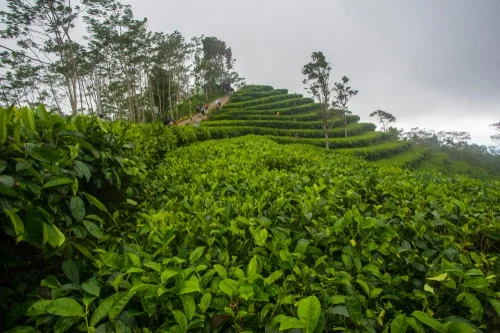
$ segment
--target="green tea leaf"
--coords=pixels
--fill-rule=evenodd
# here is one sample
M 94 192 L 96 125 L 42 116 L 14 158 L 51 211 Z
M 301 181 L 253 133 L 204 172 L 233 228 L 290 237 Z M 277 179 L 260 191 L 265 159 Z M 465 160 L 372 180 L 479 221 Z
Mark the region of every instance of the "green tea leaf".
M 107 316 L 111 308 L 117 299 L 119 299 L 125 295 L 127 293 L 123 292 L 119 292 L 112 295 L 102 301 L 93 313 L 90 322 L 90 326 L 95 327 L 95 326 L 99 321 Z
M 100 292 L 100 286 L 98 281 L 93 277 L 86 281 L 87 282 L 82 283 L 82 289 L 86 292 L 90 294 L 98 297 Z
M 391 323 L 391 333 L 404 333 L 407 331 L 408 327 L 407 319 L 405 314 L 401 314 L 397 316 L 396 316 Z
M 442 274 L 441 274 L 435 277 L 430 278 L 426 278 L 427 280 L 442 281 L 446 280 L 448 276 L 448 274 L 446 273 Z
M 480 320 L 482 319 L 484 311 L 483 312 L 483 307 L 480 301 L 473 295 L 469 293 L 464 293 L 465 297 L 466 303 L 469 307 L 474 315 Z
M 31 109 L 27 107 L 23 107 L 20 111 L 21 116 L 21 120 L 24 126 L 31 132 L 35 130 L 35 122 L 34 115 Z
M 80 197 L 72 197 L 70 201 L 70 208 L 72 215 L 75 219 L 75 220 L 80 221 L 84 218 L 86 214 L 85 205 L 83 201 Z
M 210 305 L 211 304 L 212 296 L 210 293 L 205 293 L 201 299 L 199 306 L 202 313 L 203 314 L 206 312 Z
M 500 301 L 497 300 L 492 298 L 487 299 L 500 317 Z
M 59 247 L 64 244 L 64 243 L 66 239 L 64 235 L 55 225 L 51 225 L 46 223 L 44 223 L 43 227 L 43 231 L 46 236 L 47 241 L 51 246 L 56 248 Z
M 54 300 L 53 300 L 49 306 L 47 306 L 46 311 L 51 314 L 59 316 L 68 317 L 84 317 L 85 314 L 82 307 L 78 302 L 71 298 L 59 298 Z
M 205 249 L 205 248 L 203 245 L 202 247 L 198 247 L 190 254 L 189 259 L 190 263 L 194 263 L 202 256 Z
M 180 327 L 182 331 L 183 332 L 187 332 L 188 326 L 188 321 L 185 315 L 181 311 L 177 310 L 173 310 L 172 312 L 177 323 Z
M 166 269 L 161 275 L 161 279 L 162 285 L 166 285 L 165 284 L 168 280 L 170 278 L 179 274 L 179 272 L 174 270 Z
M 360 302 L 356 296 L 352 295 L 348 295 L 346 301 L 346 307 L 350 316 L 351 319 L 354 323 L 359 324 L 363 318 L 362 307 Z
M 89 194 L 84 192 L 84 195 L 90 203 L 100 210 L 109 214 L 108 210 L 107 209 L 104 204 L 101 203 L 98 199 L 93 196 Z
M 298 302 L 298 316 L 301 322 L 305 323 L 305 333 L 313 333 L 318 323 L 319 318 L 321 311 L 321 305 L 316 296 L 310 296 Z
M 2 184 L 6 187 L 8 188 L 12 188 L 14 185 L 15 181 L 13 177 L 6 175 L 0 175 L 0 184 Z
M 278 330 L 283 331 L 296 328 L 298 329 L 307 327 L 306 323 L 296 318 L 285 316 L 283 316 L 280 323 L 280 328 Z M 313 332 L 311 331 L 307 331 L 307 330 L 304 332 Z
M 196 308 L 194 298 L 188 295 L 186 295 L 182 297 L 182 300 L 184 312 L 189 322 L 190 321 L 191 321 L 196 313 Z
M 73 163 L 75 163 L 75 165 L 78 169 L 83 174 L 87 181 L 89 181 L 91 176 L 91 172 L 89 168 L 86 163 L 77 160 Z
M 25 232 L 24 225 L 20 217 L 12 210 L 5 209 L 4 212 L 6 213 L 10 220 L 12 224 L 14 232 L 15 232 L 16 236 L 21 237 L 24 233 Z
M 59 178 L 51 180 L 47 182 L 43 185 L 43 189 L 44 189 L 71 184 L 73 183 L 73 180 L 69 178 L 65 177 L 61 177 L 63 178 Z
M 263 228 L 259 228 L 255 230 L 252 235 L 257 246 L 265 246 L 268 235 L 269 235 L 267 229 Z
M 73 283 L 78 284 L 79 284 L 79 270 L 76 264 L 72 259 L 63 261 L 62 265 L 62 269 L 64 273 Z
M 88 232 L 92 235 L 98 239 L 100 239 L 104 237 L 104 233 L 99 226 L 98 226 L 94 223 L 90 221 L 84 220 L 83 223 Z
M 256 274 L 258 271 L 259 264 L 257 256 L 253 256 L 249 263 L 247 267 L 247 276 L 251 276 L 252 274 Z
M 26 312 L 26 315 L 32 317 L 40 315 L 45 314 L 47 313 L 46 309 L 52 302 L 52 300 L 41 300 L 36 302 L 29 307 Z
M 130 300 L 134 295 L 134 293 L 127 293 L 125 294 L 124 294 L 115 301 L 109 310 L 109 319 L 111 320 L 115 320 L 121 313 Z
M 233 297 L 233 295 L 237 294 L 239 289 L 239 284 L 237 281 L 230 279 L 223 279 L 219 284 L 219 289 L 230 297 Z
M 185 281 L 181 281 L 179 294 L 181 295 L 194 292 L 201 292 L 201 290 L 199 284 L 199 280 L 194 276 L 192 276 L 190 280 Z
M 82 319 L 77 317 L 60 317 L 56 322 L 54 326 L 54 333 L 62 333 L 67 331 L 68 330 Z
M 433 318 L 429 315 L 428 314 L 421 311 L 413 311 L 412 316 L 419 320 L 422 323 L 441 333 L 446 333 L 446 328 L 437 320 Z
M 453 322 L 446 326 L 448 327 L 447 328 L 449 333 L 474 333 L 478 331 L 464 323 L 460 322 Z
M 0 109 L 0 144 L 2 144 L 2 145 L 6 142 L 7 134 L 7 109 L 1 108 Z

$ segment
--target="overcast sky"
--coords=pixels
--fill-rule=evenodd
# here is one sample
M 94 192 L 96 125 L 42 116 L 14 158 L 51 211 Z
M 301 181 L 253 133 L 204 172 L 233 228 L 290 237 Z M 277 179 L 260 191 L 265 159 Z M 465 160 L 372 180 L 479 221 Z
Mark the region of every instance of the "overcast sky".
M 232 48 L 240 74 L 246 78 L 247 83 L 266 84 L 303 94 L 301 67 L 308 62 L 313 51 L 322 51 L 333 65 L 332 77 L 337 79 L 346 74 L 359 94 L 352 100 L 351 109 L 365 121 L 370 121 L 369 113 L 377 109 L 388 111 L 397 117 L 397 127 L 417 127 L 440 130 L 469 130 L 475 143 L 490 144 L 489 136 L 493 134 L 488 125 L 500 120 L 500 0 L 345 0 L 264 0 L 242 1 L 229 0 L 177 1 L 151 0 L 123 0 L 132 5 L 135 17 L 147 17 L 152 30 L 170 32 L 177 29 L 188 37 L 195 35 L 215 36 L 227 42 Z
M 305 93 L 302 83 L 301 67 L 308 62 L 313 51 L 322 51 L 333 66 L 331 77 L 338 81 L 343 74 L 351 79 L 352 87 L 360 92 L 352 100 L 350 109 L 364 121 L 376 121 L 367 115 L 379 108 L 397 116 L 396 126 L 408 130 L 413 127 L 441 130 L 465 130 L 471 133 L 473 141 L 480 144 L 491 144 L 489 137 L 494 133 L 488 125 L 500 120 L 500 0 L 251 0 L 189 0 L 177 1 L 155 0 L 121 0 L 131 5 L 136 18 L 148 17 L 150 30 L 170 33 L 177 29 L 188 38 L 201 35 L 214 36 L 227 42 L 237 60 L 236 68 L 248 83 L 272 85 L 276 88 L 287 88 L 291 92 Z M 0 8 L 5 8 L 6 0 L 0 0 Z

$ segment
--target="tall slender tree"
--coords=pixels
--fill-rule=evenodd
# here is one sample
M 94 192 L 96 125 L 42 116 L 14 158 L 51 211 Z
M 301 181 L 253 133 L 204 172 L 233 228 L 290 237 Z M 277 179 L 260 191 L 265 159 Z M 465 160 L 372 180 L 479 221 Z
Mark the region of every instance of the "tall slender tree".
M 341 114 L 343 119 L 345 132 L 345 137 L 347 138 L 347 134 L 348 116 L 353 113 L 348 109 L 347 105 L 351 98 L 358 94 L 358 90 L 353 90 L 349 85 L 349 78 L 346 76 L 342 76 L 340 83 L 335 81 L 333 91 L 334 89 L 335 95 L 332 105 L 334 108 L 338 108 L 341 110 Z

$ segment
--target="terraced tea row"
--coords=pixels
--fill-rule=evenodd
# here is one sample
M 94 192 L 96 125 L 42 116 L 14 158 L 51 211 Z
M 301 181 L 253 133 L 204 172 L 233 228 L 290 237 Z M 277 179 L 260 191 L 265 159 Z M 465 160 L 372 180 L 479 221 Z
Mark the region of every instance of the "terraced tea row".
M 305 98 L 299 94 L 287 94 L 287 90 L 274 90 L 266 86 L 247 86 L 240 90 L 231 97 L 231 102 L 221 110 L 212 114 L 209 121 L 204 122 L 202 126 L 209 132 L 212 138 L 227 138 L 253 134 L 265 136 L 276 142 L 283 144 L 307 144 L 321 147 L 325 146 L 325 134 L 328 135 L 331 148 L 340 152 L 363 157 L 369 160 L 390 159 L 397 159 L 402 153 L 400 165 L 410 165 L 423 154 L 414 151 L 406 153 L 409 147 L 407 142 L 393 141 L 393 137 L 389 133 L 375 132 L 376 126 L 370 123 L 359 123 L 360 118 L 356 115 L 348 115 L 346 125 L 340 116 L 330 129 L 325 132 L 317 113 L 321 106 L 309 98 Z

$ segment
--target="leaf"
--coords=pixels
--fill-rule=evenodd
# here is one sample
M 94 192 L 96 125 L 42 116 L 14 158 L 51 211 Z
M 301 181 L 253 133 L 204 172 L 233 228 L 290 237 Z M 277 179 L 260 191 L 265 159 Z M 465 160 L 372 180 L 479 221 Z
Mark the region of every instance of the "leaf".
M 348 295 L 346 301 L 346 307 L 352 321 L 357 324 L 360 324 L 363 317 L 361 304 L 357 297 L 353 295 Z
M 230 279 L 223 279 L 219 284 L 219 289 L 230 297 L 231 297 L 238 292 L 239 288 L 239 284 L 237 281 Z
M 30 317 L 46 314 L 46 309 L 52 302 L 52 300 L 41 300 L 34 303 L 27 309 L 26 314 L 28 316 L 32 316 Z
M 77 317 L 60 317 L 56 322 L 54 326 L 54 333 L 61 333 L 65 332 L 69 329 L 75 324 L 79 322 L 81 319 Z
M 475 296 L 469 293 L 464 293 L 465 297 L 466 303 L 469 307 L 474 315 L 480 320 L 482 320 L 483 314 L 484 313 L 482 304 L 481 303 Z
M 12 188 L 14 185 L 15 181 L 13 177 L 6 175 L 0 175 L 0 184 L 2 184 L 6 186 L 8 188 Z
M 35 122 L 34 115 L 31 109 L 27 107 L 23 107 L 20 111 L 21 116 L 21 120 L 24 126 L 30 131 L 34 131 L 35 129 Z
M 53 300 L 49 306 L 47 306 L 46 311 L 51 314 L 64 317 L 84 317 L 85 315 L 82 306 L 78 302 L 71 298 L 60 298 Z
M 179 274 L 179 272 L 174 270 L 166 269 L 161 275 L 161 281 L 163 286 L 168 280 L 170 278 Z
M 76 221 L 82 221 L 86 214 L 85 205 L 83 201 L 80 197 L 72 197 L 70 201 L 70 208 L 72 216 L 74 217 Z
M 428 292 L 432 292 L 430 293 L 435 294 L 434 291 L 433 287 L 432 287 L 427 284 L 424 285 L 424 290 Z
M 63 178 L 59 178 L 51 180 L 44 184 L 43 189 L 55 187 L 65 185 L 74 183 L 73 182 L 73 180 L 69 178 L 65 177 L 61 177 Z
M 426 332 L 421 322 L 416 319 L 412 317 L 407 317 L 407 322 L 410 327 L 416 332 L 414 333 L 426 333 Z
M 50 288 L 55 289 L 60 288 L 61 286 L 59 282 L 55 276 L 51 275 L 48 276 L 40 282 L 40 284 L 41 286 Z
M 189 280 L 181 282 L 179 294 L 181 295 L 194 292 L 201 292 L 199 284 L 199 280 L 194 276 Z
M 125 295 L 125 292 L 120 292 L 112 295 L 102 301 L 93 313 L 90 322 L 90 326 L 95 327 L 95 326 L 101 319 L 105 318 L 108 314 L 108 313 L 115 302 L 115 301 Z
M 43 228 L 43 232 L 47 235 L 47 241 L 51 246 L 55 248 L 59 247 L 64 244 L 65 240 L 65 236 L 64 235 L 55 225 L 51 225 L 44 222 Z
M 15 234 L 19 237 L 23 235 L 25 231 L 24 226 L 24 225 L 21 219 L 15 212 L 11 210 L 5 209 L 4 212 L 6 213 L 10 220 L 12 224 Z
M 433 318 L 429 315 L 428 314 L 421 311 L 413 311 L 412 316 L 419 320 L 422 323 L 441 333 L 446 333 L 446 328 L 437 320 Z
M 250 276 L 257 273 L 259 264 L 257 256 L 253 256 L 249 263 L 247 267 L 247 276 Z
M 282 331 L 297 328 L 306 328 L 306 323 L 305 323 L 298 319 L 293 317 L 283 316 L 281 319 L 280 326 L 279 330 Z M 304 332 L 308 332 L 310 331 L 306 331 Z
M 3 108 L 0 108 L 0 144 L 2 144 L 2 145 L 6 142 L 7 134 L 7 109 Z
M 470 287 L 476 289 L 480 289 L 489 287 L 489 283 L 487 279 L 485 277 L 479 276 L 474 276 L 465 281 L 463 284 L 464 287 Z
M 86 292 L 90 294 L 98 297 L 100 292 L 100 286 L 98 281 L 93 277 L 86 281 L 87 282 L 82 283 L 82 289 Z
M 205 249 L 205 247 L 203 246 L 199 247 L 198 247 L 192 252 L 191 253 L 189 257 L 189 260 L 191 264 L 195 263 L 202 255 Z
M 83 174 L 87 181 L 89 181 L 91 176 L 91 172 L 89 168 L 86 163 L 79 161 L 75 160 L 77 161 L 74 162 L 76 166 L 81 172 Z
M 294 251 L 296 253 L 303 254 L 306 252 L 308 245 L 310 241 L 305 239 L 298 239 L 296 247 Z
M 369 297 L 371 298 L 375 298 L 379 296 L 383 291 L 383 289 L 379 288 L 375 288 L 371 290 L 370 293 Z
M 211 304 L 212 296 L 210 293 L 205 293 L 201 299 L 200 302 L 199 306 L 201 310 L 202 314 L 203 314 L 206 312 L 210 305 Z
M 101 203 L 98 199 L 91 195 L 87 193 L 83 192 L 84 195 L 90 203 L 100 210 L 109 214 L 110 215 L 107 209 L 104 204 Z
M 72 245 L 85 256 L 90 259 L 94 259 L 93 258 L 90 252 L 87 248 L 81 245 L 74 242 L 73 241 Z
M 283 276 L 283 271 L 281 270 L 277 270 L 270 274 L 269 277 L 268 277 L 264 279 L 266 287 L 267 286 L 272 284 Z
M 264 246 L 266 245 L 266 241 L 269 235 L 267 229 L 263 228 L 259 228 L 255 230 L 252 235 L 257 246 Z
M 72 259 L 63 261 L 62 265 L 62 269 L 64 273 L 73 283 L 78 284 L 79 284 L 79 270 L 76 264 Z
M 477 332 L 476 329 L 475 329 L 464 323 L 460 322 L 453 322 L 446 326 L 448 327 L 447 328 L 449 333 L 473 333 Z
M 189 322 L 190 322 L 196 313 L 196 309 L 195 302 L 192 296 L 187 295 L 182 297 L 182 300 L 184 312 Z
M 439 281 L 443 281 L 447 279 L 448 275 L 447 273 L 443 273 L 445 274 L 441 274 L 435 277 L 429 278 L 425 278 L 428 280 Z
M 487 299 L 500 317 L 500 301 L 497 300 L 492 298 Z
M 110 320 L 114 320 L 118 317 L 125 307 L 129 301 L 134 295 L 134 293 L 126 293 L 116 300 L 113 304 L 109 310 L 109 318 Z
M 301 321 L 305 323 L 305 333 L 313 333 L 318 323 L 319 318 L 321 311 L 321 305 L 317 297 L 313 296 L 308 297 L 298 302 L 298 316 Z
M 253 286 L 247 283 L 243 284 L 239 289 L 240 295 L 243 299 L 247 300 L 254 296 L 254 293 Z
M 181 311 L 177 310 L 173 310 L 172 312 L 177 323 L 180 327 L 182 331 L 183 332 L 187 332 L 188 325 L 188 321 L 185 315 Z
M 94 223 L 90 221 L 84 220 L 83 223 L 88 232 L 92 235 L 98 239 L 100 239 L 104 237 L 104 233 L 99 226 L 98 226 Z
M 408 327 L 407 319 L 405 314 L 401 314 L 397 316 L 396 316 L 391 323 L 391 333 L 404 333 L 407 331 Z

